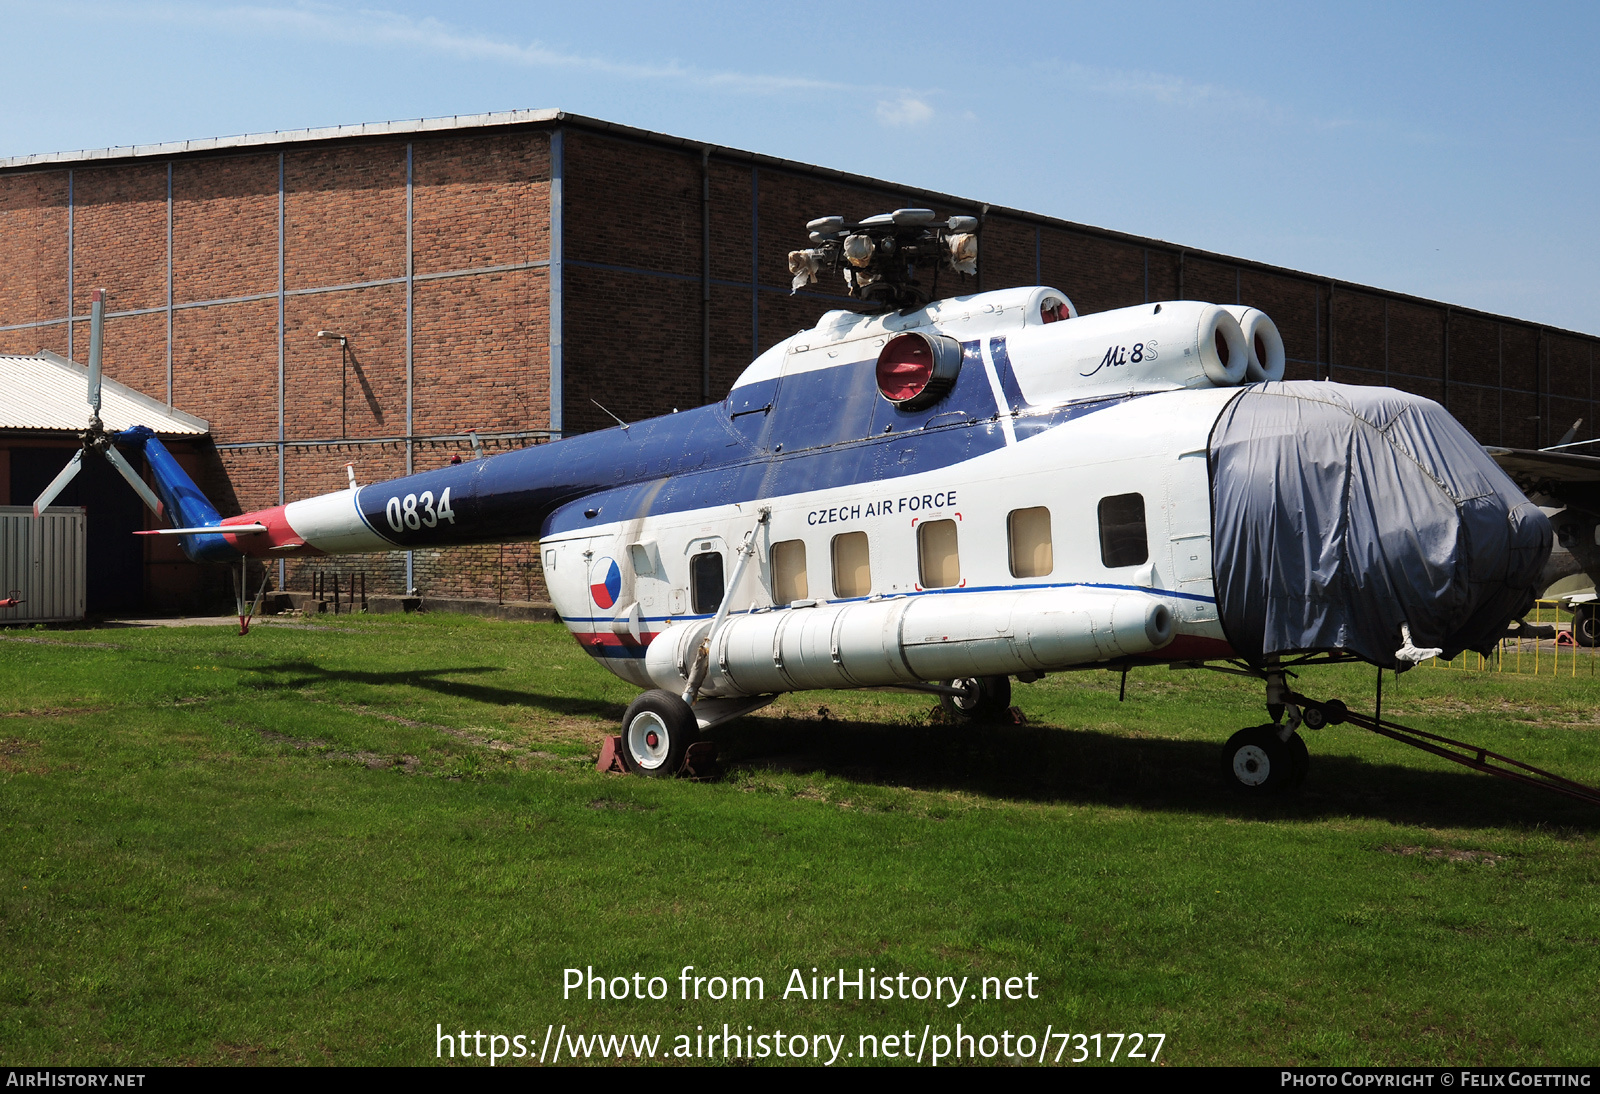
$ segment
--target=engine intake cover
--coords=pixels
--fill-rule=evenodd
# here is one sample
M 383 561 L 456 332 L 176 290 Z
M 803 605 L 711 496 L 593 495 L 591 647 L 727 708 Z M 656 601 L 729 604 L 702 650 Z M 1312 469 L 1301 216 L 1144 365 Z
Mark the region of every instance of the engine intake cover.
M 903 410 L 918 410 L 935 404 L 954 388 L 962 363 L 963 355 L 960 343 L 946 335 L 907 331 L 891 338 L 879 354 L 876 370 L 878 388 L 883 397 Z

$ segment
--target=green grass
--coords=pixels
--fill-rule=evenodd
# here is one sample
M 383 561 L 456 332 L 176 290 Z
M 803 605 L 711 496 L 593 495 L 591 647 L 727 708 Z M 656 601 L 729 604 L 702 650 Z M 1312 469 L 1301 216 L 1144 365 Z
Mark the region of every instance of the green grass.
M 1029 725 L 977 730 L 930 724 L 928 696 L 882 692 L 797 695 L 715 732 L 728 774 L 705 784 L 596 774 L 592 759 L 635 691 L 595 667 L 560 628 L 425 615 L 258 628 L 243 639 L 222 628 L 0 631 L 0 1060 L 7 1064 L 254 1063 L 433 1063 L 436 1027 L 544 1037 L 547 1023 L 586 1033 L 695 1034 L 697 1029 L 846 1035 L 931 1032 L 1163 1031 L 1163 1064 L 1595 1063 L 1600 1035 L 1600 810 L 1485 777 L 1345 725 L 1309 735 L 1312 771 L 1298 798 L 1257 807 L 1234 799 L 1217 776 L 1219 744 L 1237 727 L 1263 721 L 1260 684 L 1210 673 L 1136 670 L 1121 704 L 1113 673 L 1066 673 L 1014 691 Z M 1484 745 L 1590 784 L 1600 784 L 1600 682 L 1421 669 L 1384 685 L 1387 717 Z M 937 1003 L 781 999 L 790 969 L 946 976 L 1038 976 L 1038 1000 Z M 562 1000 L 562 969 L 591 966 L 608 975 L 664 976 L 673 990 L 664 1002 Z M 681 966 L 706 974 L 763 976 L 765 1002 L 678 1000 Z M 1300 689 L 1370 706 L 1372 670 L 1308 670 Z

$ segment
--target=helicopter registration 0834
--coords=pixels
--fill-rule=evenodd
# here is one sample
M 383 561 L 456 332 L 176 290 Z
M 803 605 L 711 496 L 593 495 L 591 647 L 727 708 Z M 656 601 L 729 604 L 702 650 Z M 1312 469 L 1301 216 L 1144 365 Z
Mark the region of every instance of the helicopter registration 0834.
M 410 493 L 403 496 L 391 495 L 385 505 L 385 518 L 391 530 L 398 533 L 408 528 L 413 530 L 436 527 L 442 519 L 454 524 L 456 518 L 450 502 L 451 489 L 447 487 L 440 493 L 436 507 L 433 491 L 424 491 L 420 494 Z

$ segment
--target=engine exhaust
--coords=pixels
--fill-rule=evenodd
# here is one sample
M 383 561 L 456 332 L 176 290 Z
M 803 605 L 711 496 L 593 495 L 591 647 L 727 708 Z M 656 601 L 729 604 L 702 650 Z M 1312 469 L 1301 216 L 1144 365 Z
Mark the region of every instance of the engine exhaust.
M 1278 381 L 1283 379 L 1286 363 L 1285 349 L 1281 335 L 1271 318 L 1256 308 L 1234 305 L 1224 307 L 1239 323 L 1248 354 L 1246 378 L 1249 382 Z

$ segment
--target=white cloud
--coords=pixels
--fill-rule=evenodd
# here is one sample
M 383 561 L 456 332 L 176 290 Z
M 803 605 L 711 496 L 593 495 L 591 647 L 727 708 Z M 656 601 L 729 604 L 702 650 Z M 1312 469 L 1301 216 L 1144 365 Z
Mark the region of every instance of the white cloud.
M 912 127 L 926 124 L 934 117 L 934 109 L 922 99 L 909 95 L 903 95 L 893 101 L 878 101 L 876 109 L 877 118 L 882 124 L 898 127 Z
M 1265 99 L 1215 84 L 1197 82 L 1172 74 L 1134 70 L 1110 69 L 1073 63 L 1066 66 L 1063 72 L 1067 77 L 1091 90 L 1116 97 L 1137 99 L 1190 109 L 1221 108 L 1231 112 L 1265 115 L 1276 113 L 1276 108 Z
M 1321 130 L 1344 129 L 1364 124 L 1354 119 L 1309 117 L 1300 112 L 1261 96 L 1222 85 L 1191 80 L 1174 74 L 1128 69 L 1116 69 L 1072 63 L 1054 67 L 1066 80 L 1084 90 L 1108 97 L 1141 101 L 1192 113 L 1218 116 L 1255 118 L 1277 123 L 1293 123 Z
M 221 8 L 166 4 L 142 8 L 146 17 L 246 34 L 274 33 L 308 39 L 373 46 L 391 46 L 424 50 L 468 60 L 532 67 L 587 71 L 629 80 L 670 80 L 746 93 L 767 94 L 802 92 L 897 93 L 899 89 L 857 86 L 804 76 L 708 70 L 670 60 L 659 63 L 641 63 L 562 51 L 535 41 L 517 41 L 446 23 L 430 16 L 419 18 L 378 8 L 346 8 L 331 4 L 310 2 L 292 5 L 244 4 Z M 129 9 L 105 8 L 104 15 L 127 17 Z

